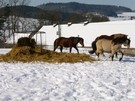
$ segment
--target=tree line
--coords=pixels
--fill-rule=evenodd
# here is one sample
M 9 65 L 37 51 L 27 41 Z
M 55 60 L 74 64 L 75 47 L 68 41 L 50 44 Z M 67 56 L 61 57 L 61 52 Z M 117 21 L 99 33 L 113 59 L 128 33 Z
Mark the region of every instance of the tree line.
M 85 14 L 69 13 L 62 12 L 58 11 L 49 11 L 41 9 L 34 7 L 32 7 L 28 6 L 30 1 L 31 0 L 0 0 L 0 12 L 1 10 L 0 17 L 0 40 L 6 41 L 6 39 L 13 35 L 13 40 L 15 40 L 15 36 L 14 34 L 18 32 L 31 32 L 36 30 L 40 26 L 45 25 L 49 25 L 57 23 L 61 24 L 65 24 L 69 22 L 76 23 L 78 23 L 83 22 L 87 20 L 90 22 L 108 21 L 109 19 L 105 16 L 92 14 L 90 13 Z M 33 18 L 36 19 L 38 20 L 33 20 Z M 28 18 L 30 19 L 27 19 Z

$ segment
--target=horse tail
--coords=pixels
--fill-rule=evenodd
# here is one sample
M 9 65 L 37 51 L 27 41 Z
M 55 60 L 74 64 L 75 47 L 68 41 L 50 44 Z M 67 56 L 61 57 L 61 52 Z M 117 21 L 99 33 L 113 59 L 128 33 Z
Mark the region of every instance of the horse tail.
M 94 52 L 97 50 L 96 43 L 98 41 L 93 41 L 91 45 L 91 46 L 93 50 L 89 51 L 90 54 L 96 53 Z
M 56 50 L 57 46 L 57 40 L 59 39 L 57 39 L 55 40 L 53 46 L 54 44 L 54 52 Z

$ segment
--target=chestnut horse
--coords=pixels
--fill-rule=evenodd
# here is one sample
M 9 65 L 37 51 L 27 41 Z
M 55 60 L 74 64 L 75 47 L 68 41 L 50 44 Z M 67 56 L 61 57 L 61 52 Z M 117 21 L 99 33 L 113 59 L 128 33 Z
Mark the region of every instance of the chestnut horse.
M 113 60 L 114 54 L 117 52 L 121 53 L 122 55 L 120 59 L 118 60 L 121 61 L 122 59 L 124 54 L 121 50 L 121 46 L 122 44 L 128 47 L 129 49 L 130 45 L 130 39 L 129 39 L 125 37 L 119 37 L 112 40 L 106 39 L 101 39 L 97 40 L 96 44 L 95 44 L 97 48 L 96 52 L 95 52 L 99 59 L 99 54 L 102 54 L 104 52 L 111 52 L 110 56 L 108 56 L 112 58 L 112 62 Z
M 83 46 L 81 47 L 84 47 L 84 39 L 80 37 L 71 37 L 67 38 L 63 37 L 61 37 L 57 38 L 54 42 L 54 52 L 56 50 L 58 46 L 60 46 L 60 50 L 62 53 L 63 47 L 69 47 L 70 49 L 70 54 L 73 46 L 77 51 L 78 54 L 79 52 L 79 51 L 77 47 L 78 42 L 79 43 Z

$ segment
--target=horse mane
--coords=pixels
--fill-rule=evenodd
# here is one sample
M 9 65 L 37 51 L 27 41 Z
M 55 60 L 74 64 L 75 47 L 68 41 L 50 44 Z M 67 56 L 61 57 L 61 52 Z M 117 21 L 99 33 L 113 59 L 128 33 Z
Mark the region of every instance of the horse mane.
M 130 44 L 131 40 L 130 39 L 126 39 L 128 40 L 128 44 Z
M 124 42 L 128 39 L 125 37 L 119 37 L 114 39 L 113 38 L 112 42 L 114 45 L 119 44 L 125 43 Z
M 83 40 L 85 40 L 81 37 L 69 37 L 69 39 L 72 39 L 73 38 L 79 41 L 80 39 Z

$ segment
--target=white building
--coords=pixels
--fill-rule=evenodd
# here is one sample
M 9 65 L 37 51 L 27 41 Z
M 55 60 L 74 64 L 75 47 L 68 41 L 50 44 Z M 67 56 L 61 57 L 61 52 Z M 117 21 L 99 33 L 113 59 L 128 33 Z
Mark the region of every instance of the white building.
M 90 47 L 92 42 L 93 41 L 94 41 L 97 36 L 102 35 L 109 35 L 119 33 L 127 34 L 130 37 L 131 41 L 131 47 L 134 47 L 135 49 L 135 20 L 127 20 L 125 21 L 117 21 L 105 22 L 93 23 L 89 23 L 86 25 L 84 25 L 84 23 L 77 24 L 73 24 L 69 26 L 68 24 L 60 25 L 61 32 L 61 36 L 63 37 L 78 36 L 84 38 L 84 42 L 85 46 Z M 55 39 L 59 37 L 58 32 L 58 26 L 55 26 L 55 27 L 52 25 L 48 26 L 43 26 L 39 31 L 34 37 L 37 41 L 39 45 L 41 41 L 40 39 L 40 35 L 42 38 L 42 44 L 45 45 L 53 45 Z M 16 42 L 20 36 L 21 37 L 23 36 L 19 34 L 18 34 L 16 34 Z M 7 40 L 7 43 L 11 43 L 13 42 L 12 38 L 11 38 Z M 39 33 L 42 32 L 46 32 L 42 34 Z
M 120 18 L 122 18 L 128 20 L 130 20 L 135 19 L 135 12 L 124 12 L 116 15 Z

